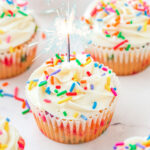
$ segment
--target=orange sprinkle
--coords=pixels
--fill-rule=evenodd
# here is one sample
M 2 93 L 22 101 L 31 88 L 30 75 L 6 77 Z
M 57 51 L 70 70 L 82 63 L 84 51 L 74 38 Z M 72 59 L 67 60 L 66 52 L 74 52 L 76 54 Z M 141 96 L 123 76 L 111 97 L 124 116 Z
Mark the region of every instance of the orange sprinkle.
M 47 77 L 49 75 L 47 71 L 44 71 L 44 73 Z
M 42 35 L 42 39 L 45 39 L 46 37 L 46 35 L 43 31 Z
M 120 21 L 120 16 L 117 16 L 118 17 L 114 20 L 119 21 Z
M 130 24 L 130 21 L 129 21 L 127 22 L 126 23 L 126 24 Z
M 85 21 L 87 24 L 91 24 L 89 20 L 87 19 L 85 19 Z
M 150 25 L 150 18 L 148 21 L 148 25 Z
M 117 22 L 113 24 L 114 27 L 118 26 L 120 23 L 118 20 Z
M 82 15 L 81 20 L 81 21 L 85 21 L 83 20 L 85 19 Z
M 24 109 L 26 105 L 26 104 L 25 100 L 22 104 L 22 108 Z
M 54 76 L 51 76 L 51 84 L 54 85 Z
M 119 34 L 119 31 L 117 31 L 111 35 L 116 36 Z
M 121 51 L 123 51 L 124 48 L 123 47 L 118 49 Z
M 50 64 L 54 62 L 51 61 L 47 61 L 46 64 Z
M 108 29 L 110 26 L 110 24 L 107 24 Z
M 3 87 L 4 85 L 4 87 L 8 85 L 8 82 L 4 82 L 2 85 Z
M 70 61 L 76 60 L 76 58 L 74 57 L 69 59 L 71 60 Z
M 87 81 L 85 80 L 81 80 L 80 83 L 83 84 L 87 83 Z

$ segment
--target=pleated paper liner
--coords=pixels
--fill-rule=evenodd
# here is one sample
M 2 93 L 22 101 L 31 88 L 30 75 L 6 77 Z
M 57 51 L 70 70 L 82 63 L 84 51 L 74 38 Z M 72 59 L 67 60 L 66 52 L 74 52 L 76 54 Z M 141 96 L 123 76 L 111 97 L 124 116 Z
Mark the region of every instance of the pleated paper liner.
M 37 49 L 37 45 L 33 44 L 37 41 L 37 37 L 35 33 L 30 40 L 23 44 L 14 48 L 14 52 L 12 52 L 0 53 L 0 79 L 10 78 L 16 76 L 20 74 L 29 68 L 33 61 L 33 60 L 35 57 Z M 29 46 L 30 45 L 32 46 Z
M 91 54 L 94 60 L 99 62 L 102 63 L 110 68 L 118 75 L 130 75 L 135 74 L 143 70 L 149 66 L 150 64 L 150 43 L 149 43 L 145 45 L 145 46 L 133 48 L 133 47 L 128 51 L 125 50 L 125 48 L 121 48 L 116 50 L 109 48 L 93 45 L 89 45 L 89 47 L 85 49 L 85 52 Z
M 109 107 L 103 110 L 99 111 L 100 112 L 96 115 L 89 117 L 87 121 L 80 119 L 76 120 L 76 119 L 71 120 L 69 119 L 60 118 L 56 117 L 45 111 L 40 110 L 40 109 L 35 106 L 31 104 L 32 111 L 37 124 L 42 133 L 50 139 L 55 141 L 58 142 L 68 144 L 77 144 L 87 142 L 92 140 L 104 133 L 104 132 L 108 127 L 112 119 L 114 112 L 116 104 L 118 97 L 114 97 L 111 102 Z

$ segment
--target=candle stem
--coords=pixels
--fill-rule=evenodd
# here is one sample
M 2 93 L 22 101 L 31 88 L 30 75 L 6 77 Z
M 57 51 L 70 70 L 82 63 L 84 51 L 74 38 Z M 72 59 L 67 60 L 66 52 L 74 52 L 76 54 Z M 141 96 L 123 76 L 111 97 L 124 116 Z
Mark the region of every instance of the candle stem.
M 67 36 L 68 46 L 68 55 L 67 53 L 68 57 L 66 58 L 68 58 L 68 62 L 70 62 L 70 36 L 68 32 Z

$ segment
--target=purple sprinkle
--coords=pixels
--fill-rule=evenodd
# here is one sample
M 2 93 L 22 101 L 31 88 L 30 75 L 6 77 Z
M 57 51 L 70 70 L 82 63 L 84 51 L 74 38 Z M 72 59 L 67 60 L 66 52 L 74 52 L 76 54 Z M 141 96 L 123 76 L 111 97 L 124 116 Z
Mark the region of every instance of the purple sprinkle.
M 91 90 L 95 89 L 94 88 L 94 85 L 92 83 L 90 86 Z
M 136 143 L 136 146 L 142 149 L 145 149 L 145 146 L 141 145 L 140 143 Z
M 104 73 L 100 76 L 105 76 L 107 74 L 105 73 Z
M 30 108 L 29 104 L 27 100 L 25 100 L 27 108 L 30 109 Z
M 59 69 L 54 72 L 49 75 L 52 76 L 60 72 L 62 70 L 60 69 Z

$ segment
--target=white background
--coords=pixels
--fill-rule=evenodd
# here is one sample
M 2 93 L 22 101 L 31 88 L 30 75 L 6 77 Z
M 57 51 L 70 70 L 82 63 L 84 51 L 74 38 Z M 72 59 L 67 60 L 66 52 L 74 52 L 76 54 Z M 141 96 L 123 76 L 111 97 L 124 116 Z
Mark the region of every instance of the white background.
M 84 144 L 74 145 L 70 145 L 60 144 L 52 141 L 48 139 L 39 131 L 33 118 L 32 114 L 22 115 L 21 103 L 11 98 L 0 98 L 0 115 L 10 118 L 12 123 L 16 126 L 26 142 L 26 150 L 78 150 L 111 150 L 114 143 L 118 141 L 121 141 L 129 137 L 134 136 L 146 136 L 150 134 L 150 73 L 150 67 L 144 71 L 138 74 L 130 76 L 124 77 L 119 77 L 121 84 L 121 89 L 120 98 L 117 105 L 116 111 L 111 124 L 107 131 L 101 136 L 95 140 Z M 3 82 L 8 81 L 10 85 L 5 90 L 12 94 L 14 89 L 17 85 L 20 89 L 19 94 L 20 97 L 25 98 L 24 91 L 25 83 L 32 72 L 36 68 L 47 58 L 47 55 L 43 55 L 38 59 L 36 60 L 30 69 L 21 75 L 11 79 L 7 80 L 0 80 L 0 87 Z M 36 17 L 40 25 L 44 27 L 52 26 L 53 22 L 54 15 L 48 15 L 46 16 L 40 13 L 43 10 L 53 7 L 53 8 L 60 7 L 60 1 L 62 4 L 62 0 L 53 0 L 52 6 L 47 6 L 46 0 L 30 0 L 30 7 L 38 13 Z M 82 15 L 87 5 L 90 0 L 76 0 L 77 6 L 77 16 Z M 42 45 L 39 49 L 39 51 L 43 51 Z

